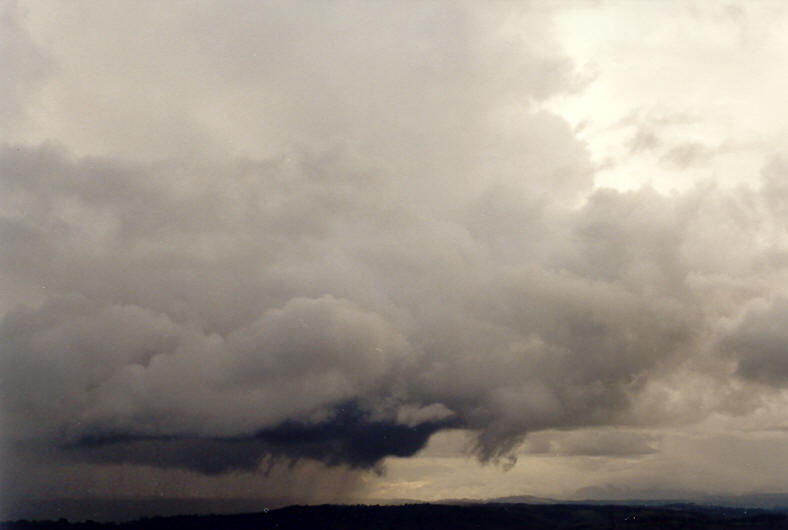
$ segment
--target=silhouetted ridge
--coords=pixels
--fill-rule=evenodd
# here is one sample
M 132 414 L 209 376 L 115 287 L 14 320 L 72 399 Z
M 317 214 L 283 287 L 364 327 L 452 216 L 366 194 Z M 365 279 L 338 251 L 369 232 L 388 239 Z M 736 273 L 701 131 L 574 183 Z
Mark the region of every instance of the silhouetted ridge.
M 497 504 L 458 506 L 424 504 L 399 506 L 343 506 L 333 505 L 311 506 L 295 506 L 254 514 L 162 517 L 147 518 L 121 524 L 86 522 L 71 524 L 64 520 L 49 522 L 16 521 L 3 523 L 2 528 L 7 530 L 64 528 L 91 530 L 107 529 L 126 530 L 198 530 L 217 529 L 228 530 L 321 528 L 330 530 L 369 529 L 434 529 L 443 530 L 487 529 L 498 530 L 518 528 L 533 530 L 634 528 L 639 529 L 721 529 L 726 528 L 749 529 L 773 529 L 788 528 L 788 514 L 761 510 L 751 510 L 681 505 L 657 507 L 649 506 L 629 506 Z

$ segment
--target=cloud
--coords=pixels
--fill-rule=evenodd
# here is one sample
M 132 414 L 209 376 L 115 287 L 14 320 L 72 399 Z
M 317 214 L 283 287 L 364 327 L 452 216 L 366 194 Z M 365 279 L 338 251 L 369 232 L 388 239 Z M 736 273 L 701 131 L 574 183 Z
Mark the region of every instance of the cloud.
M 50 97 L 28 106 L 47 117 L 34 138 L 17 136 L 0 148 L 0 283 L 7 291 L 0 328 L 1 430 L 7 443 L 47 448 L 85 465 L 147 466 L 209 474 L 241 473 L 274 462 L 318 460 L 327 466 L 375 469 L 388 456 L 414 456 L 439 430 L 465 429 L 475 436 L 470 448 L 481 461 L 509 461 L 528 434 L 545 430 L 681 423 L 698 398 L 675 374 L 703 374 L 725 389 L 742 383 L 750 393 L 770 392 L 752 381 L 780 386 L 779 335 L 768 323 L 781 317 L 779 308 L 739 318 L 752 301 L 776 294 L 783 263 L 784 210 L 780 163 L 768 167 L 761 182 L 732 190 L 702 184 L 670 196 L 646 187 L 627 192 L 593 187 L 594 167 L 586 147 L 563 118 L 545 110 L 544 101 L 577 90 L 579 76 L 555 44 L 548 12 L 507 6 L 331 4 L 321 5 L 256 4 L 225 6 L 62 4 L 54 17 L 30 16 L 30 35 L 58 35 L 49 49 L 59 68 L 45 86 Z M 565 439 L 563 450 L 576 454 L 633 454 L 651 447 L 651 438 Z M 94 18 L 97 33 L 82 31 L 84 9 Z M 731 357 L 741 377 L 735 384 L 728 379 Z M 732 410 L 713 400 L 702 413 Z M 718 344 L 727 344 L 734 357 L 719 355 Z
M 685 169 L 708 162 L 711 158 L 733 150 L 733 146 L 730 141 L 714 146 L 710 146 L 696 138 L 698 128 L 703 127 L 703 120 L 686 112 L 669 112 L 664 109 L 653 108 L 646 112 L 641 109 L 634 111 L 614 125 L 612 129 L 625 128 L 623 129 L 635 128 L 628 141 L 628 155 L 656 154 L 660 163 L 672 169 Z
M 682 169 L 705 161 L 719 153 L 720 148 L 715 149 L 707 146 L 699 142 L 689 141 L 678 144 L 671 148 L 662 155 L 661 160 L 678 168 Z
M 649 433 L 617 429 L 599 430 L 580 430 L 564 433 L 548 431 L 530 436 L 522 448 L 527 454 L 548 454 L 554 456 L 587 456 L 598 457 L 635 458 L 659 452 L 659 437 Z
M 346 465 L 351 468 L 373 469 L 386 456 L 408 457 L 422 449 L 433 432 L 453 426 L 451 421 L 423 422 L 410 426 L 372 418 L 353 401 L 340 404 L 318 421 L 287 420 L 245 436 L 215 438 L 188 436 L 140 436 L 101 434 L 83 437 L 65 446 L 65 454 L 90 462 L 120 464 L 128 463 L 189 470 L 209 474 L 220 474 L 232 471 L 253 471 L 261 467 L 268 468 L 281 461 L 296 463 L 305 459 L 322 462 L 329 466 Z
M 756 381 L 780 388 L 788 385 L 788 359 L 785 354 L 788 336 L 782 323 L 788 314 L 788 301 L 781 297 L 770 302 L 762 301 L 754 301 L 744 314 L 740 322 L 721 339 L 721 348 L 737 362 L 736 375 L 749 380 Z
M 135 165 L 104 159 L 78 159 L 56 146 L 6 150 L 3 161 L 8 212 L 5 233 L 26 232 L 6 269 L 18 283 L 34 286 L 44 277 L 48 292 L 41 306 L 9 310 L 2 321 L 5 431 L 17 438 L 42 436 L 104 458 L 217 472 L 257 465 L 267 454 L 370 467 L 387 455 L 413 455 L 437 429 L 462 427 L 478 432 L 475 452 L 484 461 L 507 457 L 529 432 L 622 422 L 647 382 L 692 354 L 707 327 L 701 298 L 686 282 L 705 267 L 719 270 L 711 256 L 686 253 L 707 235 L 697 224 L 728 203 L 723 192 L 696 191 L 671 199 L 648 189 L 625 193 L 598 189 L 582 207 L 568 208 L 559 201 L 514 201 L 499 187 L 467 195 L 463 207 L 451 213 L 439 204 L 427 210 L 401 198 L 409 190 L 382 193 L 392 185 L 347 152 L 305 153 L 293 161 L 224 161 L 230 189 L 221 191 L 199 173 L 192 177 L 203 189 L 158 184 L 154 176 L 184 171 L 177 165 Z M 234 447 L 234 456 L 202 458 L 225 447 Z M 349 417 L 338 412 L 348 402 L 359 412 Z M 360 434 L 380 433 L 374 444 Z
M 290 418 L 299 418 L 320 408 L 364 393 L 366 387 L 380 383 L 380 378 L 397 370 L 396 365 L 406 352 L 406 342 L 377 318 L 359 312 L 351 303 L 328 297 L 316 300 L 293 300 L 281 310 L 271 311 L 247 327 L 236 330 L 226 338 L 204 334 L 191 326 L 178 326 L 166 317 L 134 306 L 101 306 L 77 296 L 51 302 L 37 311 L 17 311 L 5 316 L 0 334 L 6 341 L 4 392 L 12 412 L 35 409 L 40 420 L 51 419 L 53 424 L 41 420 L 28 427 L 62 437 L 63 441 L 118 432 L 128 436 L 232 436 L 247 435 Z M 54 383 L 31 397 L 29 387 L 49 379 Z M 77 434 L 69 433 L 69 424 L 77 428 Z M 9 429 L 18 436 L 22 429 Z
M 7 135 L 9 131 L 18 132 L 18 128 L 29 118 L 28 113 L 31 101 L 33 102 L 43 83 L 52 73 L 54 66 L 51 57 L 35 43 L 24 24 L 28 12 L 16 2 L 4 2 L 0 10 L 0 66 L 6 74 L 6 78 L 0 87 L 0 113 Z

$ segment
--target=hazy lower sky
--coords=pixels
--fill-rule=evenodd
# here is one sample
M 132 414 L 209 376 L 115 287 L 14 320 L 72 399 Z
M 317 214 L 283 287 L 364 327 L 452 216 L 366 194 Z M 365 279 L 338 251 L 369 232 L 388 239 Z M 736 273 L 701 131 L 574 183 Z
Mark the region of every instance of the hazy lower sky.
M 131 1 L 3 2 L 0 23 L 0 380 L 3 502 L 52 497 L 291 497 L 303 501 L 398 497 L 428 499 L 526 494 L 561 498 L 662 496 L 689 491 L 708 493 L 786 492 L 788 434 L 788 124 L 783 107 L 788 87 L 788 9 L 777 1 L 453 2 Z

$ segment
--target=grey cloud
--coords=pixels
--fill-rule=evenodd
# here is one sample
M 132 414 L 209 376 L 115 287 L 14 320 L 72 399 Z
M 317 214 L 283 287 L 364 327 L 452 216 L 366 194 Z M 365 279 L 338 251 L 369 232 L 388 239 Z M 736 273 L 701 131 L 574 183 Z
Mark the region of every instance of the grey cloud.
M 770 302 L 754 303 L 746 312 L 738 325 L 721 339 L 721 347 L 737 362 L 736 374 L 743 378 L 779 387 L 788 385 L 788 356 L 785 351 L 788 346 L 788 332 L 783 325 L 788 314 L 788 301 L 781 297 Z
M 663 133 L 659 131 L 659 127 L 640 125 L 628 144 L 630 154 L 640 154 L 648 152 L 652 152 L 658 155 L 660 163 L 670 168 L 683 170 L 706 162 L 714 157 L 732 149 L 732 147 L 727 145 L 709 146 L 701 142 L 693 140 L 678 141 L 665 139 Z
M 682 169 L 707 160 L 714 155 L 714 150 L 698 142 L 685 142 L 671 148 L 661 156 L 661 160 Z
M 221 474 L 206 471 L 219 463 L 240 462 L 251 452 L 240 441 L 211 444 L 200 440 L 182 441 L 160 440 L 156 448 L 154 441 L 112 445 L 95 446 L 78 454 L 71 448 L 56 448 L 28 443 L 14 446 L 2 456 L 3 495 L 0 501 L 4 514 L 31 501 L 35 507 L 25 517 L 41 517 L 40 499 L 57 499 L 56 504 L 73 502 L 78 505 L 88 497 L 109 504 L 110 516 L 117 516 L 117 505 L 137 499 L 158 499 L 162 509 L 174 499 L 195 499 L 188 508 L 176 507 L 170 513 L 181 513 L 185 509 L 193 510 L 195 505 L 202 505 L 210 499 L 257 499 L 256 503 L 247 503 L 243 510 L 280 506 L 297 502 L 334 502 L 347 500 L 347 496 L 364 494 L 364 473 L 344 466 L 328 466 L 312 460 L 293 461 L 263 457 L 258 467 L 247 471 L 239 467 Z M 141 464 L 155 454 L 170 458 L 168 467 Z M 73 514 L 74 519 L 87 516 L 83 511 Z M 181 456 L 171 449 L 176 447 L 185 451 Z M 191 470 L 199 463 L 204 467 L 199 471 Z M 138 517 L 142 514 L 132 512 L 128 518 Z M 241 453 L 235 456 L 228 449 Z M 185 458 L 193 455 L 201 458 Z
M 788 220 L 788 186 L 785 179 L 788 174 L 788 164 L 784 156 L 776 156 L 766 164 L 762 172 L 763 182 L 760 192 L 770 212 L 774 217 L 778 223 L 783 224 Z
M 78 123 L 73 113 L 88 116 L 58 142 L 8 143 L 0 151 L 0 230 L 2 285 L 13 286 L 0 327 L 0 384 L 3 436 L 16 442 L 36 440 L 93 463 L 149 465 L 214 473 L 251 469 L 267 459 L 317 459 L 330 464 L 372 469 L 388 455 L 413 456 L 440 429 L 461 428 L 476 433 L 475 453 L 482 461 L 507 460 L 529 432 L 651 422 L 630 414 L 647 384 L 707 354 L 724 320 L 773 288 L 756 277 L 775 278 L 779 262 L 775 247 L 762 244 L 763 219 L 785 221 L 767 189 L 729 192 L 707 186 L 669 197 L 647 188 L 627 193 L 593 188 L 593 163 L 565 120 L 538 107 L 537 102 L 577 88 L 574 69 L 553 47 L 549 25 L 536 13 L 447 5 L 329 4 L 294 10 L 286 4 L 253 4 L 231 9 L 206 3 L 181 13 L 179 5 L 144 5 L 127 16 L 152 24 L 136 48 L 136 25 L 122 25 L 104 48 L 96 49 L 93 35 L 70 32 L 58 51 L 63 73 L 53 84 L 52 123 Z M 117 115 L 91 113 L 98 93 L 128 98 Z M 96 20 L 118 20 L 118 7 L 94 5 Z M 767 345 L 752 343 L 764 365 L 777 362 Z M 80 24 L 77 9 L 63 4 L 63 25 Z M 593 451 L 611 440 L 578 441 L 573 451 Z M 167 34 L 157 16 L 163 8 L 177 31 Z M 68 81 L 81 75 L 94 82 L 97 91 Z M 739 371 L 752 380 L 761 373 L 744 362 Z M 172 105 L 160 115 L 155 93 Z M 153 51 L 169 51 L 154 62 Z
M 593 431 L 589 432 L 581 431 L 570 434 L 557 442 L 553 449 L 556 454 L 562 456 L 601 456 L 624 457 L 639 457 L 659 452 L 659 438 L 650 434 L 628 431 L 620 431 L 608 430 L 606 431 Z
M 16 2 L 4 2 L 0 9 L 0 67 L 4 73 L 4 78 L 0 86 L 0 116 L 3 122 L 4 134 L 15 132 L 26 121 L 31 101 L 34 100 L 45 79 L 52 73 L 54 65 L 51 57 L 34 42 L 25 25 L 26 10 Z
M 684 137 L 687 126 L 695 126 L 703 122 L 700 117 L 690 112 L 679 112 L 664 108 L 656 107 L 647 110 L 640 108 L 632 111 L 611 128 L 634 128 L 628 143 L 629 155 L 655 154 L 661 163 L 673 169 L 685 169 L 707 161 L 715 156 L 733 149 L 732 145 L 726 144 L 710 146 L 693 138 Z
M 536 252 L 512 239 L 505 245 L 471 236 L 461 222 L 426 216 L 406 205 L 396 210 L 396 194 L 382 197 L 374 210 L 365 204 L 377 191 L 341 167 L 345 160 L 253 167 L 265 180 L 236 181 L 242 190 L 253 183 L 262 199 L 248 201 L 246 214 L 235 218 L 230 211 L 237 201 L 196 191 L 184 197 L 171 192 L 151 193 L 151 169 L 113 168 L 101 160 L 74 161 L 45 147 L 40 157 L 7 150 L 4 187 L 28 205 L 6 222 L 33 231 L 49 257 L 43 260 L 29 254 L 14 276 L 31 284 L 43 278 L 53 292 L 69 289 L 87 293 L 8 313 L 3 324 L 5 373 L 15 375 L 5 386 L 11 421 L 25 423 L 14 412 L 29 407 L 26 389 L 42 380 L 57 380 L 35 399 L 36 414 L 51 421 L 38 422 L 36 428 L 68 439 L 100 431 L 136 436 L 240 436 L 292 419 L 313 417 L 345 400 L 360 398 L 395 421 L 397 402 L 404 406 L 443 404 L 461 424 L 484 431 L 479 452 L 485 459 L 506 451 L 529 429 L 604 421 L 628 402 L 627 392 L 636 388 L 637 378 L 689 333 L 681 328 L 666 333 L 672 319 L 645 327 L 649 312 L 674 311 L 619 287 L 593 284 L 581 276 L 558 274 L 545 269 L 551 253 Z M 101 210 L 111 227 L 99 245 L 83 234 L 93 226 L 90 210 Z M 198 256 L 201 242 L 191 234 L 224 241 L 225 257 Z M 262 315 L 252 316 L 250 307 L 233 308 L 238 289 L 249 290 Z M 524 217 L 552 224 L 551 213 L 538 204 L 521 210 Z M 236 289 L 223 293 L 229 265 L 239 271 Z M 509 268 L 510 262 L 535 261 L 528 275 Z M 665 342 L 655 357 L 643 333 Z M 159 221 L 137 220 L 137 212 L 163 212 Z M 502 219 L 497 202 L 484 204 L 488 217 Z M 643 323 L 621 324 L 634 310 L 644 314 Z M 71 209 L 60 206 L 64 195 L 85 206 Z M 201 218 L 208 207 L 217 215 L 206 228 Z M 306 208 L 290 222 L 280 223 L 294 208 Z M 189 302 L 185 311 L 173 306 L 173 298 Z M 555 235 L 531 242 L 549 247 Z M 52 186 L 43 185 L 45 175 L 58 175 Z M 589 358 L 580 366 L 575 359 L 584 350 Z M 488 228 L 507 237 L 506 225 Z M 616 360 L 606 357 L 610 349 L 619 351 Z M 598 299 L 598 314 L 587 304 Z M 100 187 L 91 189 L 91 172 Z M 384 218 L 396 214 L 397 225 Z M 22 425 L 9 431 L 24 433 Z M 88 374 L 80 366 L 94 366 Z
M 394 165 L 413 187 L 427 184 L 458 185 L 453 175 L 484 164 L 487 144 L 495 151 L 499 140 L 518 140 L 514 132 L 529 133 L 535 129 L 520 121 L 531 103 L 577 87 L 573 65 L 556 48 L 548 17 L 539 10 L 523 7 L 458 5 L 451 3 L 393 5 L 356 2 L 294 7 L 288 2 L 234 2 L 232 9 L 216 3 L 197 6 L 138 3 L 133 10 L 116 5 L 90 7 L 90 15 L 98 28 L 113 27 L 112 33 L 77 31 L 84 17 L 84 5 L 61 5 L 55 10 L 65 37 L 57 43 L 62 74 L 54 84 L 61 96 L 49 110 L 53 121 L 86 125 L 68 130 L 70 142 L 93 152 L 148 159 L 242 152 L 268 156 L 295 144 L 324 147 L 336 140 L 358 144 L 366 156 Z
M 638 154 L 644 152 L 656 150 L 662 145 L 663 141 L 654 129 L 649 127 L 639 126 L 629 142 L 629 150 L 630 154 Z
M 630 154 L 635 154 L 657 150 L 663 147 L 665 143 L 664 134 L 667 130 L 699 122 L 699 117 L 687 112 L 678 112 L 659 107 L 651 108 L 637 108 L 631 111 L 623 118 L 614 124 L 611 128 L 634 128 L 634 132 L 629 141 L 629 148 Z
M 165 315 L 153 313 L 134 306 L 104 306 L 77 295 L 53 300 L 37 311 L 20 309 L 7 312 L 0 326 L 4 344 L 2 360 L 3 370 L 2 380 L 4 435 L 24 438 L 32 433 L 52 437 L 70 423 L 79 424 L 79 410 L 114 371 L 126 366 L 144 366 L 156 354 L 174 348 L 181 339 L 181 331 Z M 31 411 L 36 421 L 29 421 Z
M 483 461 L 505 458 L 530 431 L 625 422 L 627 411 L 646 382 L 693 350 L 705 326 L 701 299 L 687 286 L 689 271 L 699 265 L 684 251 L 689 241 L 705 234 L 694 226 L 700 191 L 672 199 L 648 189 L 627 193 L 599 190 L 581 208 L 569 209 L 554 200 L 518 201 L 498 185 L 467 196 L 463 207 L 450 212 L 439 202 L 429 210 L 408 199 L 410 192 L 347 151 L 294 154 L 288 159 L 229 161 L 212 169 L 226 171 L 226 190 L 205 179 L 205 166 L 192 177 L 198 188 L 169 188 L 155 176 L 186 173 L 179 165 L 131 165 L 104 159 L 78 159 L 59 148 L 5 150 L 3 186 L 17 202 L 8 204 L 7 231 L 26 230 L 40 254 L 24 251 L 5 266 L 8 274 L 33 288 L 42 278 L 51 292 L 41 307 L 8 311 L 2 323 L 6 431 L 17 437 L 47 436 L 57 443 L 72 444 L 84 439 L 107 440 L 107 449 L 90 449 L 111 459 L 139 457 L 141 462 L 184 467 L 183 461 L 165 456 L 173 451 L 196 455 L 193 468 L 213 472 L 248 467 L 269 454 L 370 466 L 387 455 L 412 454 L 438 429 L 461 426 L 478 432 L 476 452 Z M 340 404 L 352 401 L 360 408 L 354 423 L 403 443 L 398 447 L 385 445 L 361 459 L 354 437 L 330 422 Z M 200 456 L 225 447 L 238 447 L 241 460 L 201 464 Z M 92 235 L 98 218 L 109 228 Z
M 135 436 L 231 436 L 246 435 L 268 426 L 313 413 L 322 405 L 339 402 L 358 395 L 393 371 L 407 351 L 407 342 L 378 318 L 359 312 L 351 303 L 329 297 L 316 300 L 293 300 L 282 309 L 268 312 L 257 321 L 226 336 L 206 335 L 192 326 L 177 325 L 165 316 L 134 306 L 104 306 L 73 298 L 53 301 L 37 311 L 9 312 L 0 330 L 5 342 L 3 391 L 12 424 L 4 431 L 24 436 L 21 417 L 35 409 L 38 421 L 26 427 L 58 437 L 64 442 L 104 432 Z M 31 396 L 28 389 L 46 380 L 52 383 Z
M 639 107 L 632 110 L 615 124 L 616 127 L 626 127 L 639 124 L 645 124 L 655 126 L 661 126 L 684 125 L 696 123 L 702 119 L 699 116 L 691 112 L 681 111 L 677 111 L 660 106 L 653 106 L 649 107 Z
M 613 427 L 592 429 L 580 429 L 568 432 L 554 431 L 545 431 L 529 435 L 519 451 L 526 454 L 541 454 L 555 456 L 579 456 L 622 457 L 626 458 L 639 457 L 659 452 L 660 446 L 660 437 L 651 433 L 629 430 Z
M 163 437 L 102 434 L 87 436 L 64 446 L 66 452 L 73 452 L 75 457 L 91 462 L 144 464 L 160 467 L 180 468 L 208 474 L 219 474 L 237 470 L 255 470 L 262 467 L 269 469 L 279 461 L 287 461 L 293 464 L 305 459 L 320 461 L 329 466 L 346 465 L 352 468 L 372 468 L 387 456 L 411 456 L 424 447 L 432 433 L 457 425 L 450 420 L 422 421 L 414 425 L 404 425 L 387 420 L 376 419 L 354 402 L 342 402 L 324 418 L 310 422 L 287 420 L 246 436 L 218 438 L 167 436 Z
M 262 162 L 244 158 L 190 168 L 175 163 L 131 164 L 104 158 L 77 159 L 60 147 L 5 150 L 2 185 L 7 192 L 6 240 L 22 250 L 6 257 L 6 274 L 32 290 L 41 282 L 47 285 L 46 301 L 38 307 L 9 311 L 3 319 L 4 431 L 18 438 L 43 436 L 63 445 L 90 439 L 107 441 L 105 450 L 92 443 L 90 452 L 110 460 L 134 457 L 165 466 L 188 467 L 165 448 L 196 455 L 192 468 L 214 472 L 251 466 L 270 454 L 371 467 L 385 455 L 414 454 L 437 429 L 462 427 L 478 433 L 475 452 L 483 461 L 505 459 L 529 432 L 634 421 L 628 413 L 647 383 L 701 351 L 714 321 L 708 319 L 703 288 L 726 288 L 729 315 L 759 291 L 719 280 L 721 274 L 745 277 L 771 250 L 753 246 L 743 261 L 719 260 L 732 236 L 749 239 L 764 204 L 756 191 L 738 197 L 702 188 L 669 198 L 647 188 L 626 193 L 597 189 L 579 209 L 549 199 L 495 185 L 478 192 L 467 190 L 459 208 L 450 208 L 436 196 L 429 208 L 388 173 L 346 149 L 298 153 Z M 355 402 L 360 411 L 354 423 L 403 443 L 398 447 L 383 444 L 367 458 L 353 457 L 354 437 L 329 421 L 346 402 Z M 202 464 L 199 455 L 235 446 L 241 459 Z M 732 232 L 716 247 L 718 219 L 729 219 Z M 186 188 L 157 180 L 161 175 L 178 175 L 195 185 Z M 225 176 L 220 186 L 208 176 L 218 171 Z

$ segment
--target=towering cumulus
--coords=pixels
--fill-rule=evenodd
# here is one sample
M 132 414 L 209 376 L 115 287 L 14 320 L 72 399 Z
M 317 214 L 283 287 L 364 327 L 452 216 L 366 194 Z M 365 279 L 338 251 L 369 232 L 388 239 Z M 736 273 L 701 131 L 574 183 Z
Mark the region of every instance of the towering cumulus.
M 568 496 L 583 486 L 587 493 L 687 490 L 721 493 L 780 490 L 788 398 L 786 254 L 788 166 L 781 156 L 779 114 L 766 109 L 785 93 L 770 72 L 788 60 L 771 20 L 787 20 L 784 5 L 759 5 L 427 2 L 79 2 L 3 4 L 0 172 L 0 468 L 3 505 L 34 498 L 289 496 L 302 500 L 373 497 L 433 498 L 522 494 Z

